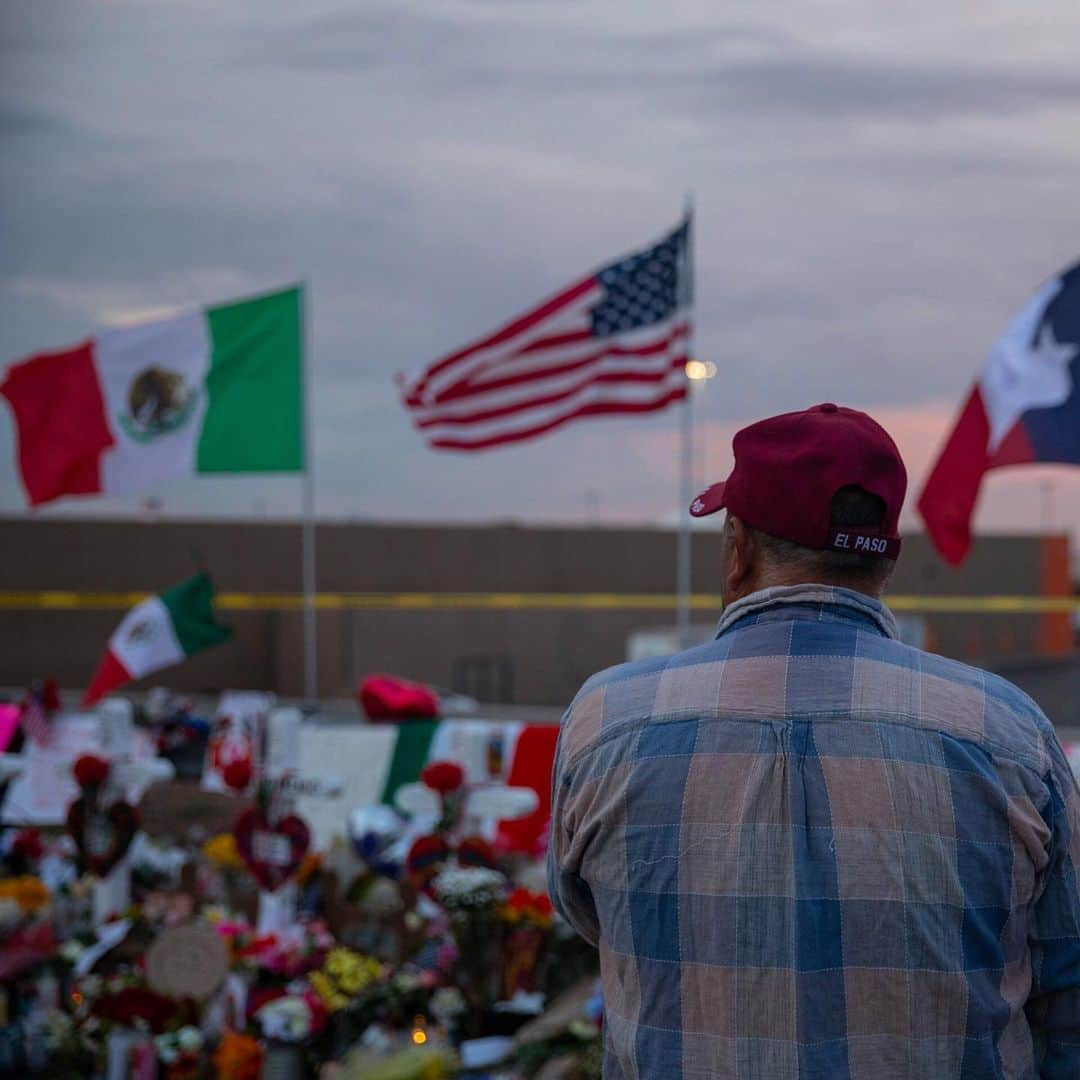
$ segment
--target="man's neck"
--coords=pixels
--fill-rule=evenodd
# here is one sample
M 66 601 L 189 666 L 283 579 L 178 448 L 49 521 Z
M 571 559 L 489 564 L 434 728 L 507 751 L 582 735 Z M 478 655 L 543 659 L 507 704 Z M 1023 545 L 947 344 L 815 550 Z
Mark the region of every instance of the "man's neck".
M 874 600 L 881 600 L 884 589 L 871 587 L 865 580 L 841 580 L 835 577 L 829 578 L 810 578 L 804 575 L 787 573 L 778 568 L 769 568 L 756 575 L 747 584 L 731 594 L 724 597 L 725 607 L 752 594 L 769 588 L 808 585 L 845 588 L 862 594 Z

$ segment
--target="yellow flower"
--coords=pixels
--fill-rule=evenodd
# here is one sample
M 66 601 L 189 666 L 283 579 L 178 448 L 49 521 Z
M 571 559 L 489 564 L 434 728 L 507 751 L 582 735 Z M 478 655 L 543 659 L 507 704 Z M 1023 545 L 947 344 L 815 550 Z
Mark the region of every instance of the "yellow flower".
M 309 983 L 330 1011 L 335 1012 L 345 1007 L 348 1003 L 348 999 L 335 988 L 332 982 L 326 974 L 320 971 L 309 974 Z
M 374 959 L 344 947 L 339 946 L 329 950 L 322 970 L 309 975 L 309 980 L 314 989 L 331 1009 L 344 1008 L 351 999 L 381 977 L 383 970 L 381 964 Z
M 29 875 L 25 875 L 0 881 L 0 899 L 10 899 L 15 901 L 25 914 L 33 914 L 48 904 L 52 895 L 39 878 Z
M 243 868 L 243 862 L 237 849 L 235 838 L 232 833 L 223 833 L 215 836 L 206 841 L 203 847 L 203 855 L 219 869 L 223 870 Z

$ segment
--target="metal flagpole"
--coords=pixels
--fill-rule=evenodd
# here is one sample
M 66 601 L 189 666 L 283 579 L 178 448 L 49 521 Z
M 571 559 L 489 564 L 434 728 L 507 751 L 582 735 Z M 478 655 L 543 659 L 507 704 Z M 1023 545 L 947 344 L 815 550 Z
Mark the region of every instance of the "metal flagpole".
M 690 646 L 691 538 L 689 507 L 692 498 L 693 434 L 693 383 L 687 375 L 686 380 L 686 394 L 681 412 L 681 432 L 677 559 L 677 633 L 681 649 Z M 693 360 L 693 323 L 691 314 L 693 302 L 693 204 L 692 195 L 687 195 L 685 213 L 687 236 L 683 265 L 686 278 L 680 284 L 686 304 L 688 331 L 686 339 L 686 357 Z
M 302 413 L 304 466 L 302 524 L 302 571 L 304 602 L 304 697 L 310 702 L 316 701 L 318 689 L 317 666 L 316 583 L 316 530 L 314 496 L 314 461 L 312 451 L 311 394 L 311 375 L 312 337 L 308 290 L 305 284 L 302 288 L 303 339 L 302 368 Z

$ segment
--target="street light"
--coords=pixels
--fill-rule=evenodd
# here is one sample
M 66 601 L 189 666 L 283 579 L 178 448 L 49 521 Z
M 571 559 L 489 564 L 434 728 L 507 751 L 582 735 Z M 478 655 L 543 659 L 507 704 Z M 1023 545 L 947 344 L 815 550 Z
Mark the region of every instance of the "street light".
M 691 544 L 690 523 L 687 511 L 694 486 L 695 465 L 701 461 L 696 453 L 692 403 L 698 391 L 717 374 L 717 364 L 689 358 L 684 364 L 684 373 L 690 384 L 683 398 L 683 407 L 681 411 L 681 474 L 680 478 L 681 514 L 678 541 L 677 576 L 677 626 L 681 645 L 684 649 L 690 645 Z
M 691 381 L 700 382 L 713 378 L 717 373 L 717 368 L 716 364 L 710 361 L 688 360 L 685 365 L 685 374 Z
M 703 465 L 705 454 L 705 430 L 698 432 L 695 428 L 691 407 L 691 399 L 703 391 L 708 381 L 717 375 L 718 369 L 714 362 L 695 359 L 688 359 L 685 364 L 684 371 L 690 385 L 686 399 L 683 417 L 684 429 L 684 455 L 683 468 L 688 471 L 684 482 L 695 488 L 697 481 L 696 468 Z

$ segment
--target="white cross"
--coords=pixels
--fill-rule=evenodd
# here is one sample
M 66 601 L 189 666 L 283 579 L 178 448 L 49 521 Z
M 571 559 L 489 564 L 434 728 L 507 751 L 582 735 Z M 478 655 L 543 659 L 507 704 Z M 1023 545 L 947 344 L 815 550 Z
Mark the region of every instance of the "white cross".
M 343 788 L 343 782 L 337 777 L 305 777 L 296 772 L 300 754 L 300 733 L 303 722 L 302 712 L 296 707 L 283 707 L 272 710 L 267 717 L 263 733 L 263 775 L 272 783 L 272 792 L 267 816 L 272 823 L 295 812 L 296 799 L 302 795 L 320 798 L 338 798 Z M 297 887 L 295 880 L 290 880 L 273 893 L 259 889 L 257 928 L 258 933 L 281 933 L 296 922 Z M 271 834 L 255 834 L 265 845 L 279 839 Z
M 134 758 L 135 731 L 133 705 L 125 698 L 108 698 L 99 706 L 98 715 L 101 732 L 102 756 L 110 762 L 109 780 L 101 802 L 102 809 L 117 797 L 124 798 L 130 793 L 137 804 L 144 790 L 156 781 L 172 779 L 176 774 L 172 763 L 162 758 Z M 108 918 L 124 911 L 130 906 L 131 888 L 130 850 L 104 879 L 95 880 L 93 888 L 93 919 L 95 926 L 102 926 Z
M 530 788 L 512 787 L 498 781 L 479 784 L 465 784 L 464 804 L 461 815 L 461 829 L 466 835 L 479 831 L 486 835 L 493 834 L 497 821 L 526 817 L 537 809 L 539 802 L 538 794 Z M 421 818 L 438 818 L 441 808 L 439 795 L 422 783 L 411 783 L 400 786 L 395 797 L 395 805 L 404 813 Z
M 109 792 L 118 791 L 131 794 L 136 804 L 145 790 L 155 782 L 174 779 L 175 769 L 171 762 L 161 757 L 134 758 L 135 729 L 133 719 L 133 706 L 127 699 L 109 698 L 104 701 L 99 708 L 103 757 L 110 761 Z

